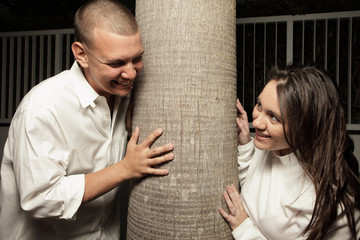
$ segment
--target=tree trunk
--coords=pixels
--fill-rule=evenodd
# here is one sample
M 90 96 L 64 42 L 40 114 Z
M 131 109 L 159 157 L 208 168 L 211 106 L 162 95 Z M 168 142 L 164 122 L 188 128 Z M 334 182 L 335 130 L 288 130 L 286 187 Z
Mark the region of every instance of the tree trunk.
M 144 59 L 144 66 L 135 87 L 133 118 L 133 126 L 139 126 L 141 134 L 139 141 L 141 141 L 156 128 L 160 127 L 164 129 L 164 133 L 154 145 L 158 146 L 168 143 L 175 143 L 175 158 L 172 162 L 160 167 L 170 169 L 170 175 L 163 177 L 150 177 L 134 182 L 130 194 L 128 214 L 127 239 L 207 239 L 232 239 L 231 230 L 217 210 L 221 206 L 226 209 L 222 194 L 228 184 L 238 185 L 236 150 L 236 106 L 236 0 L 136 0 L 136 15 L 139 25 L 145 50 Z

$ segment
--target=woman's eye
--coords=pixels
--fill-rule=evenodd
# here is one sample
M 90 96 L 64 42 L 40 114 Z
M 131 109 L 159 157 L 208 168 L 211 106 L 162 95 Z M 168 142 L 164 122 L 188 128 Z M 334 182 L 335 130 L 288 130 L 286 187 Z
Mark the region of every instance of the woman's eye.
M 276 122 L 280 122 L 280 121 L 276 116 L 272 115 L 270 115 L 272 121 Z
M 256 105 L 259 110 L 263 109 L 262 108 L 262 106 L 260 102 L 258 102 L 257 105 Z

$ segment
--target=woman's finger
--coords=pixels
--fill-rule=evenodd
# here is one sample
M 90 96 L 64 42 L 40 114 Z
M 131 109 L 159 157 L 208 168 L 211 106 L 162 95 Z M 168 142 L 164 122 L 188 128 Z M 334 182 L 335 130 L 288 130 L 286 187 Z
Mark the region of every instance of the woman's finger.
M 244 121 L 248 122 L 248 119 L 247 114 L 245 110 L 241 104 L 238 98 L 237 100 L 237 104 L 238 114 L 239 112 L 238 117 Z
M 229 222 L 231 219 L 231 215 L 227 214 L 227 212 L 221 208 L 219 208 L 219 213 L 223 216 L 225 220 Z

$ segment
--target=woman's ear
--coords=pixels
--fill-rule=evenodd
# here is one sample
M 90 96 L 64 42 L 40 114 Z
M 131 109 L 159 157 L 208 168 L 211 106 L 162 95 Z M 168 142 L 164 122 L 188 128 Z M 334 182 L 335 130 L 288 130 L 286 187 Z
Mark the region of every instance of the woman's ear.
M 71 47 L 72 49 L 73 54 L 78 63 L 84 68 L 87 68 L 88 66 L 88 58 L 83 44 L 77 41 L 73 43 Z

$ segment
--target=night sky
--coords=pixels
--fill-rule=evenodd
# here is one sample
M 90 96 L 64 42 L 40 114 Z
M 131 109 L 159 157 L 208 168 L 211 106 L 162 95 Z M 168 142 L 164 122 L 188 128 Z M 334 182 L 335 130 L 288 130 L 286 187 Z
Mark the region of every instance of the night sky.
M 77 10 L 86 0 L 11 0 L 0 2 L 0 32 L 16 31 L 37 30 L 55 29 L 72 28 L 73 26 L 73 17 Z M 118 0 L 125 5 L 134 13 L 135 7 L 135 0 Z
M 69 28 L 73 28 L 73 18 L 76 11 L 86 0 L 5 0 L 0 3 L 0 32 L 36 30 L 58 29 Z M 360 10 L 360 1 L 358 0 L 269 0 L 237 0 L 237 18 L 263 16 L 286 15 L 299 15 L 313 13 Z M 135 5 L 136 0 L 117 0 L 124 4 L 135 14 Z M 159 4 L 166 4 L 167 0 L 159 0 Z

